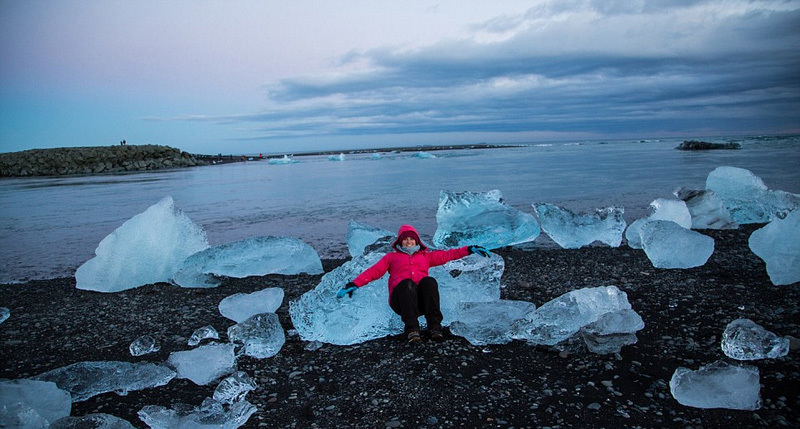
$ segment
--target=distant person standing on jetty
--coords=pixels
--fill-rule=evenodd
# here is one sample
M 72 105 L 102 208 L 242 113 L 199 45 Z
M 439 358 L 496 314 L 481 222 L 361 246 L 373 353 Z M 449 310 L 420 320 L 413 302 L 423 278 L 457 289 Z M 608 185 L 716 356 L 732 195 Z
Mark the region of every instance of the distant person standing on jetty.
M 476 253 L 487 258 L 491 254 L 484 248 L 476 245 L 446 250 L 430 250 L 422 242 L 415 228 L 410 225 L 402 225 L 399 230 L 397 237 L 392 245 L 393 251 L 383 256 L 379 261 L 359 275 L 352 281 L 347 283 L 337 294 L 340 298 L 346 295 L 352 298 L 353 293 L 360 287 L 380 278 L 388 271 L 389 304 L 393 311 L 400 315 L 405 325 L 405 333 L 410 344 L 421 341 L 418 317 L 425 316 L 431 339 L 439 341 L 444 339 L 441 323 L 443 318 L 440 308 L 438 281 L 428 275 L 429 268 Z

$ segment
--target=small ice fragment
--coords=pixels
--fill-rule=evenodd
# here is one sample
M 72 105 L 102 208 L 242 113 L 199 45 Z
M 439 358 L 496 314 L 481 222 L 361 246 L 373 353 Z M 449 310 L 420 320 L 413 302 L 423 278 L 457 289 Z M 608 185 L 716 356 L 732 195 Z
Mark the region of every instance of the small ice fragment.
M 168 409 L 162 406 L 148 405 L 143 407 L 138 413 L 140 419 L 152 429 L 173 429 L 177 428 L 186 429 L 235 429 L 241 427 L 248 421 L 249 417 L 257 411 L 256 407 L 245 400 L 240 401 L 229 407 L 225 407 L 217 401 L 211 398 L 206 398 L 198 408 L 185 404 L 174 404 L 175 409 Z
M 789 339 L 780 337 L 757 324 L 751 320 L 742 318 L 734 320 L 726 326 L 721 343 L 721 347 L 726 356 L 739 360 L 773 359 L 785 356 L 789 353 Z
M 205 326 L 197 329 L 193 333 L 188 341 L 188 346 L 196 346 L 206 339 L 219 339 L 219 335 L 217 331 L 214 327 L 210 325 Z
M 267 288 L 250 294 L 238 293 L 224 298 L 220 303 L 218 307 L 221 314 L 227 318 L 240 323 L 246 320 L 255 314 L 268 313 L 274 313 L 280 306 L 284 297 L 284 291 L 280 288 Z
M 243 348 L 240 353 L 259 359 L 272 357 L 279 352 L 285 342 L 285 335 L 278 317 L 275 313 L 262 313 L 253 316 L 242 322 L 228 328 L 227 334 L 230 341 L 235 343 L 242 344 Z
M 236 358 L 234 352 L 235 345 L 229 343 L 223 344 L 214 343 L 198 347 L 194 349 L 186 351 L 171 352 L 167 362 L 176 369 L 178 378 L 186 378 L 199 385 L 206 385 L 236 370 Z
M 0 307 L 0 323 L 2 323 L 7 320 L 10 316 L 11 313 L 9 309 L 5 307 Z
M 132 356 L 141 356 L 146 354 L 160 351 L 160 343 L 153 337 L 149 335 L 145 335 L 136 339 L 130 344 L 129 349 Z
M 669 383 L 672 396 L 683 405 L 699 408 L 719 408 L 743 410 L 758 410 L 761 406 L 759 372 L 756 367 L 744 365 L 732 365 L 720 360 L 714 363 L 702 367 L 695 371 L 682 367 L 678 368 L 674 373 Z
M 216 388 L 213 395 L 213 399 L 218 401 L 223 404 L 231 405 L 244 399 L 248 392 L 258 388 L 255 382 L 245 371 L 237 371 L 237 372 L 221 381 Z

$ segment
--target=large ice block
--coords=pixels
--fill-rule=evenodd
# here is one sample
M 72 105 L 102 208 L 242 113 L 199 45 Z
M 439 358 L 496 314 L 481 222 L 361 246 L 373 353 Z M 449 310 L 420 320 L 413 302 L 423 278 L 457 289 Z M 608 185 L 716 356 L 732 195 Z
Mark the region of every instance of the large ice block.
M 767 273 L 772 283 L 776 285 L 787 285 L 800 281 L 800 210 L 789 213 L 784 219 L 777 217 L 767 225 L 753 232 L 749 239 L 749 247 L 756 255 L 765 261 Z
M 486 302 L 460 302 L 455 309 L 454 320 L 450 325 L 450 330 L 453 335 L 464 337 L 473 345 L 504 344 L 512 341 L 511 325 L 515 322 L 523 318 L 536 309 L 535 304 L 525 301 L 499 300 Z
M 766 330 L 761 326 L 749 319 L 741 318 L 730 322 L 724 330 L 721 343 L 721 347 L 725 355 L 733 359 L 742 360 L 774 359 L 785 356 L 789 353 L 789 338 L 779 337 L 775 334 Z
M 625 232 L 625 237 L 629 246 L 635 249 L 642 249 L 641 236 L 641 229 L 646 222 L 657 220 L 666 220 L 674 222 L 684 228 L 690 229 L 692 225 L 692 219 L 688 207 L 684 201 L 659 198 L 650 203 L 650 208 L 651 212 L 647 217 L 638 219 L 631 223 Z
M 236 370 L 236 358 L 234 353 L 235 345 L 230 343 L 223 344 L 217 343 L 212 343 L 186 351 L 171 352 L 167 362 L 176 369 L 178 378 L 186 378 L 199 385 L 206 385 L 221 377 L 229 374 Z
M 671 221 L 656 220 L 646 222 L 641 229 L 641 238 L 643 249 L 655 268 L 690 268 L 704 265 L 713 253 L 714 249 L 714 240 L 710 237 L 680 226 Z
M 242 344 L 242 349 L 239 353 L 259 359 L 268 358 L 273 356 L 278 353 L 285 343 L 285 335 L 278 317 L 275 313 L 264 313 L 257 314 L 239 323 L 228 328 L 227 334 L 230 341 L 238 344 Z
M 63 417 L 50 425 L 48 429 L 135 429 L 135 427 L 128 421 L 115 416 L 103 413 L 96 413 L 80 416 L 75 416 Z
M 224 298 L 220 303 L 218 307 L 221 314 L 227 318 L 240 323 L 257 314 L 264 313 L 274 313 L 280 306 L 284 297 L 284 291 L 280 288 L 267 288 L 249 294 L 239 293 Z
M 598 209 L 593 214 L 577 214 L 567 209 L 554 204 L 538 203 L 533 205 L 538 216 L 543 231 L 552 239 L 563 248 L 575 249 L 588 245 L 598 240 L 612 247 L 617 247 L 621 244 L 623 231 L 625 230 L 626 223 L 623 217 L 624 209 L 620 207 L 610 207 Z
M 674 191 L 675 196 L 685 202 L 690 213 L 692 221 L 691 229 L 735 229 L 739 227 L 722 201 L 713 190 L 694 190 L 684 187 L 680 187 Z
M 771 190 L 763 183 L 762 179 L 746 169 L 735 167 L 724 166 L 714 169 L 708 176 L 706 182 L 706 188 L 714 191 L 723 201 L 735 221 L 741 224 L 758 223 L 765 223 L 769 222 L 779 215 L 783 217 L 790 212 L 800 210 L 800 195 L 777 190 Z
M 746 410 L 757 410 L 761 407 L 759 372 L 756 367 L 744 365 L 732 365 L 720 360 L 714 363 L 702 367 L 695 371 L 682 367 L 678 368 L 674 373 L 669 383 L 672 396 L 683 405 L 704 409 L 715 408 Z
M 69 392 L 61 389 L 53 382 L 26 379 L 0 380 L 0 427 L 19 428 L 47 428 L 49 424 L 59 419 L 70 415 L 72 402 Z
M 143 407 L 138 413 L 140 419 L 152 429 L 235 429 L 241 427 L 248 421 L 249 417 L 257 411 L 256 407 L 245 400 L 240 401 L 228 407 L 211 398 L 206 398 L 200 406 L 196 407 L 184 403 L 173 404 L 174 409 L 168 409 L 162 406 L 148 405 Z
M 346 241 L 349 252 L 352 257 L 363 255 L 367 247 L 371 245 L 381 238 L 389 237 L 393 237 L 393 233 L 389 231 L 351 220 L 349 223 L 348 230 L 346 237 Z

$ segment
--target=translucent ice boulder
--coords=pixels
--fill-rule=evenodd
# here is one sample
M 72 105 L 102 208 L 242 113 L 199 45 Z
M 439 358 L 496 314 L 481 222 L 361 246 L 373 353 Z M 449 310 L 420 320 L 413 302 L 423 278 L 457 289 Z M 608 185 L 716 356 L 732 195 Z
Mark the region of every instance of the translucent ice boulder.
M 322 273 L 322 265 L 318 254 L 313 248 L 301 240 L 290 237 L 251 237 L 240 241 L 216 246 L 194 254 L 187 258 L 173 278 L 174 282 L 183 287 L 215 287 L 221 283 L 221 277 L 230 277 L 241 278 L 251 276 L 261 276 L 269 274 L 281 274 L 290 275 L 303 273 L 314 274 Z
M 463 302 L 457 305 L 455 309 L 454 321 L 450 325 L 450 330 L 453 335 L 464 337 L 473 345 L 504 344 L 512 341 L 511 325 L 515 322 L 523 318 L 536 309 L 535 304 L 525 301 L 500 300 L 487 302 Z
M 234 351 L 235 346 L 230 343 L 222 344 L 214 343 L 195 348 L 191 350 L 185 351 L 172 352 L 168 359 L 168 363 L 176 369 L 178 378 L 186 378 L 199 385 L 206 385 L 223 376 L 230 374 L 236 370 L 236 359 Z
M 82 416 L 75 416 L 63 417 L 50 425 L 48 429 L 135 429 L 135 427 L 128 421 L 115 416 L 103 413 L 95 413 Z
M 280 306 L 284 297 L 284 291 L 280 288 L 267 288 L 250 294 L 238 293 L 224 298 L 220 303 L 218 307 L 221 314 L 225 317 L 239 323 L 244 321 L 254 315 L 262 313 L 274 313 Z
M 135 363 L 112 361 L 87 361 L 73 364 L 40 374 L 32 379 L 43 381 L 49 381 L 55 383 L 59 388 L 67 391 L 71 394 L 73 402 L 80 402 L 100 394 L 111 392 L 126 395 L 129 391 L 142 390 L 165 385 L 176 376 L 175 372 L 166 366 L 150 363 Z
M 761 407 L 759 372 L 757 367 L 732 365 L 722 361 L 717 362 L 704 366 L 695 371 L 682 367 L 678 368 L 674 373 L 669 383 L 672 396 L 683 405 L 704 409 L 715 408 L 746 410 L 757 410 Z
M 773 359 L 785 356 L 789 353 L 789 339 L 780 337 L 762 327 L 751 320 L 742 318 L 733 321 L 727 325 L 723 333 L 721 347 L 726 356 L 739 360 Z
M 49 424 L 59 419 L 70 415 L 72 403 L 71 397 L 68 392 L 57 387 L 55 383 L 51 382 L 26 379 L 0 380 L 0 427 L 19 428 L 47 428 Z
M 386 237 L 391 237 L 395 236 L 392 232 L 379 228 L 357 222 L 351 220 L 349 224 L 348 231 L 346 237 L 346 241 L 349 252 L 352 257 L 363 255 L 366 248 L 374 243 L 379 239 Z
M 271 357 L 278 353 L 285 343 L 285 335 L 278 317 L 275 313 L 265 313 L 254 315 L 246 320 L 228 328 L 227 334 L 230 341 L 242 345 L 241 354 L 260 359 Z
M 500 190 L 493 190 L 484 193 L 441 191 L 437 215 L 437 229 L 432 240 L 436 246 L 450 248 L 468 245 L 481 245 L 490 249 L 533 241 L 538 237 L 541 231 L 538 223 L 533 215 L 525 213 L 505 204 Z
M 130 344 L 129 349 L 132 356 L 139 356 L 160 351 L 160 344 L 154 337 L 149 335 L 145 335 L 136 339 Z
M 543 231 L 552 239 L 563 248 L 575 249 L 588 245 L 595 241 L 599 241 L 613 247 L 617 247 L 621 244 L 623 231 L 625 230 L 626 223 L 623 217 L 624 209 L 620 207 L 612 207 L 597 209 L 595 213 L 589 214 L 576 214 L 565 208 L 552 204 L 538 203 L 533 205 L 538 216 Z
M 102 240 L 95 251 L 96 256 L 79 267 L 75 274 L 77 288 L 105 292 L 116 292 L 148 284 L 168 281 L 179 269 L 182 263 L 187 257 L 208 247 L 205 231 L 176 208 L 172 197 L 166 197 L 142 213 L 135 215 Z
M 723 166 L 715 169 L 708 176 L 706 182 L 706 188 L 714 191 L 723 201 L 735 221 L 740 224 L 759 223 L 765 223 L 769 222 L 779 215 L 784 216 L 790 212 L 800 209 L 800 195 L 777 190 L 769 190 L 760 177 L 745 169 L 735 167 Z
M 692 225 L 692 219 L 688 207 L 684 201 L 659 198 L 650 203 L 650 207 L 651 213 L 647 217 L 638 219 L 633 222 L 628 227 L 625 233 L 625 237 L 630 247 L 636 249 L 642 249 L 641 236 L 641 229 L 646 222 L 657 220 L 666 220 L 674 222 L 684 228 L 690 229 Z
M 294 160 L 293 158 L 287 155 L 282 156 L 284 157 L 278 158 L 273 158 L 268 161 L 269 164 L 274 165 L 290 164 L 294 163 L 298 163 L 299 161 Z
M 232 375 L 227 377 L 220 382 L 216 388 L 213 395 L 213 399 L 223 404 L 230 405 L 242 401 L 249 392 L 258 388 L 255 382 L 245 371 L 238 371 Z
M 601 316 L 595 321 L 581 328 L 580 331 L 581 336 L 588 350 L 593 353 L 600 354 L 605 354 L 618 353 L 623 346 L 637 343 L 636 332 L 644 328 L 644 323 L 640 315 L 631 309 L 623 309 L 618 311 L 606 313 Z
M 210 339 L 219 339 L 219 335 L 217 331 L 212 325 L 207 325 L 202 327 L 195 330 L 191 336 L 188 341 L 188 346 L 196 346 L 200 344 L 203 340 Z
M 734 229 L 738 228 L 738 224 L 734 221 L 729 211 L 725 206 L 722 200 L 711 190 L 693 190 L 683 187 L 675 189 L 674 193 L 679 199 L 685 202 L 690 213 L 692 221 L 691 229 Z
M 338 154 L 340 155 L 329 155 L 328 158 L 329 161 L 344 161 L 345 159 L 345 155 L 342 153 Z
M 777 217 L 767 225 L 753 232 L 749 239 L 749 247 L 756 255 L 765 261 L 767 273 L 772 283 L 776 285 L 787 285 L 800 281 L 800 211 L 791 212 L 783 219 Z
M 714 239 L 692 230 L 686 229 L 670 221 L 658 221 L 649 221 L 642 226 L 640 234 L 644 251 L 655 268 L 690 268 L 704 265 L 713 253 L 714 249 Z
M 162 406 L 148 405 L 142 408 L 138 413 L 140 419 L 152 429 L 235 429 L 241 427 L 248 421 L 249 417 L 258 410 L 255 406 L 244 400 L 227 407 L 212 398 L 206 398 L 199 407 L 179 403 L 173 405 L 174 409 L 168 409 Z

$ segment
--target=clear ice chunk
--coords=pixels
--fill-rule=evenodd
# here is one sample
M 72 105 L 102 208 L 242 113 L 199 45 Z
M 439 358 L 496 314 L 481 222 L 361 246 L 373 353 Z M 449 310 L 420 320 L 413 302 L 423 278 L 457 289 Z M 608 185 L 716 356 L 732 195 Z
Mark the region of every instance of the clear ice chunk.
M 130 344 L 129 349 L 132 356 L 139 356 L 160 351 L 161 346 L 159 342 L 153 337 L 149 335 L 145 335 L 136 339 Z
M 690 213 L 692 221 L 691 229 L 736 229 L 740 226 L 733 219 L 729 211 L 725 206 L 722 200 L 711 190 L 693 190 L 683 187 L 675 189 L 674 193 L 679 199 L 685 202 Z
M 188 379 L 198 385 L 207 385 L 214 381 L 235 371 L 236 369 L 236 359 L 234 351 L 235 345 L 230 343 L 221 344 L 215 343 L 202 346 L 186 351 L 171 352 L 167 362 L 176 369 L 178 378 L 183 378 Z
M 213 399 L 223 404 L 230 405 L 244 400 L 247 393 L 257 388 L 255 381 L 245 371 L 237 371 L 237 372 L 221 381 L 216 388 L 213 395 Z
M 250 294 L 238 293 L 224 298 L 220 303 L 218 307 L 221 314 L 225 317 L 240 323 L 257 314 L 266 313 L 274 313 L 280 306 L 284 297 L 284 291 L 280 288 L 267 288 Z
M 244 348 L 239 353 L 259 359 L 268 358 L 277 354 L 283 346 L 285 342 L 285 334 L 278 317 L 275 313 L 264 313 L 254 315 L 246 320 L 228 328 L 227 334 L 230 341 L 238 344 L 242 344 Z
M 74 416 L 64 417 L 52 423 L 48 429 L 135 429 L 135 427 L 128 421 L 115 416 L 103 413 L 95 413 L 82 416 Z
M 429 159 L 436 158 L 436 156 L 432 154 L 431 154 L 428 152 L 420 151 L 416 153 L 412 156 L 414 157 L 422 159 Z
M 345 155 L 342 153 L 338 154 L 340 155 L 329 155 L 328 158 L 329 161 L 345 161 Z
M 451 334 L 463 337 L 474 345 L 505 344 L 513 341 L 511 327 L 514 322 L 523 318 L 536 309 L 534 304 L 526 301 L 504 300 L 485 302 L 461 302 L 456 307 L 453 321 L 450 325 Z
M 637 342 L 636 332 L 644 328 L 644 323 L 640 315 L 631 309 L 625 309 L 614 312 L 610 312 L 602 315 L 595 321 L 585 326 L 580 329 L 580 334 L 588 350 L 593 353 L 600 354 L 605 354 L 618 353 L 623 346 L 634 344 Z
M 75 274 L 76 288 L 104 292 L 116 292 L 158 282 L 168 282 L 178 270 L 187 257 L 208 247 L 208 242 L 204 230 L 176 208 L 172 197 L 166 197 L 142 213 L 135 215 L 102 240 L 95 251 L 96 256 L 79 267 Z
M 379 228 L 357 222 L 350 220 L 346 237 L 346 241 L 349 252 L 352 257 L 363 255 L 367 247 L 373 244 L 381 238 L 390 237 L 394 237 L 392 232 Z
M 772 283 L 776 285 L 788 285 L 800 281 L 800 210 L 789 213 L 784 219 L 777 217 L 767 225 L 753 232 L 749 239 L 749 248 L 766 263 L 766 270 Z
M 61 389 L 53 382 L 24 379 L 0 381 L 0 427 L 19 428 L 47 428 L 51 422 L 70 415 L 72 402 L 69 392 Z
M 741 318 L 733 321 L 727 325 L 723 333 L 721 347 L 725 355 L 733 359 L 742 360 L 775 359 L 785 356 L 789 353 L 789 338 L 781 338 L 749 319 Z
M 322 265 L 319 255 L 311 246 L 298 239 L 290 237 L 273 237 L 252 237 L 239 241 L 212 247 L 194 254 L 184 260 L 178 272 L 172 278 L 173 282 L 183 287 L 215 287 L 221 283 L 220 277 L 232 277 L 239 278 L 272 274 L 280 274 L 291 275 L 303 273 L 314 274 L 322 273 Z
M 617 247 L 621 244 L 623 232 L 627 226 L 623 216 L 625 210 L 621 207 L 612 207 L 597 209 L 594 214 L 575 213 L 567 209 L 554 204 L 544 203 L 537 203 L 533 206 L 539 218 L 542 230 L 562 248 L 574 249 L 589 245 L 595 241 L 599 241 L 613 247 Z
M 32 377 L 36 380 L 54 382 L 60 389 L 68 391 L 71 395 L 73 402 L 80 402 L 100 394 L 111 392 L 124 396 L 130 391 L 142 390 L 165 385 L 176 376 L 176 372 L 165 366 L 152 363 L 134 363 L 114 361 L 86 361 L 72 364 Z
M 268 164 L 275 165 L 298 163 L 299 161 L 294 160 L 293 158 L 287 155 L 282 156 L 284 157 L 278 158 L 273 158 L 268 161 Z
M 732 365 L 721 360 L 702 367 L 695 371 L 682 367 L 678 368 L 674 373 L 669 383 L 672 396 L 683 405 L 704 409 L 715 408 L 746 410 L 757 410 L 761 407 L 759 372 L 756 367 L 744 365 Z
M 176 409 L 168 409 L 162 406 L 148 405 L 143 407 L 138 413 L 140 419 L 152 429 L 235 429 L 244 425 L 257 410 L 255 406 L 244 400 L 227 407 L 217 401 L 207 397 L 199 407 L 195 407 L 185 404 L 176 404 L 172 406 Z
M 9 309 L 5 307 L 0 307 L 0 323 L 4 322 L 9 318 L 11 313 Z
M 715 168 L 708 176 L 706 182 L 706 188 L 714 191 L 723 201 L 735 221 L 740 224 L 761 223 L 769 222 L 779 215 L 783 218 L 787 213 L 800 209 L 800 195 L 777 190 L 769 190 L 760 178 L 747 169 L 727 166 Z
M 219 339 L 219 335 L 217 331 L 214 327 L 210 325 L 205 326 L 197 329 L 193 333 L 188 341 L 188 346 L 196 346 L 200 344 L 203 340 L 210 339 Z
M 641 238 L 643 249 L 655 268 L 682 269 L 703 266 L 714 252 L 714 239 L 692 230 L 684 228 L 671 221 L 656 220 L 646 222 L 641 229 Z
M 684 228 L 690 229 L 692 225 L 692 220 L 690 212 L 685 202 L 680 200 L 672 200 L 660 198 L 650 203 L 651 214 L 644 218 L 638 219 L 631 223 L 625 232 L 625 237 L 630 247 L 636 249 L 642 249 L 641 236 L 641 229 L 646 222 L 657 220 L 666 220 L 674 222 Z
M 441 191 L 437 213 L 437 228 L 432 241 L 437 247 L 452 248 L 467 245 L 480 245 L 490 249 L 533 241 L 541 234 L 540 226 L 534 216 L 516 209 L 504 203 L 501 191 L 493 190 L 485 193 Z

